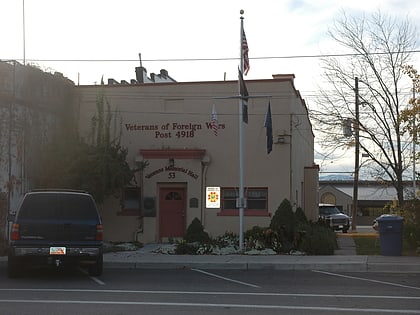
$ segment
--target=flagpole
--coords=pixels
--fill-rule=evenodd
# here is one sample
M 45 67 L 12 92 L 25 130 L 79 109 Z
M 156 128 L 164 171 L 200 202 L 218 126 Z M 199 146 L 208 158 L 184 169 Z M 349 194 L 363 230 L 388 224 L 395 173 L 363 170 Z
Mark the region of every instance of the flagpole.
M 243 116 L 243 105 L 242 107 L 243 100 L 243 96 L 241 92 L 240 81 L 238 77 L 238 87 L 240 95 L 239 102 L 239 160 L 239 196 L 238 200 L 239 212 L 239 249 L 242 253 L 243 249 L 244 227 L 244 208 L 245 204 L 244 193 L 244 153 L 243 155 L 244 147 L 244 138 L 243 131 L 244 127 Z M 240 27 L 240 70 L 242 75 L 244 70 L 244 58 L 242 40 L 243 42 L 243 22 L 244 18 L 243 16 L 244 12 L 242 9 L 240 12 L 241 16 L 240 18 L 241 22 Z

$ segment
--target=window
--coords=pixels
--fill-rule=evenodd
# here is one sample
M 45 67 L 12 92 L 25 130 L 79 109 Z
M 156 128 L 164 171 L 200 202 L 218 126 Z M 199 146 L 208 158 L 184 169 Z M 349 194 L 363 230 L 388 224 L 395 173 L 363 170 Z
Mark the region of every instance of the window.
M 170 192 L 165 196 L 165 200 L 182 200 L 182 199 L 181 195 L 177 192 Z
M 122 210 L 119 215 L 139 215 L 140 205 L 140 188 L 138 187 L 126 187 L 124 190 L 123 198 L 122 203 Z
M 244 212 L 244 215 L 251 216 L 269 216 L 268 207 L 268 188 L 246 188 L 244 194 L 247 201 L 247 206 Z M 222 208 L 218 215 L 225 215 L 229 216 L 232 215 L 234 216 L 239 215 L 239 210 L 236 206 L 236 201 L 239 196 L 238 188 L 222 188 L 221 192 L 222 204 Z
M 55 193 L 36 193 L 27 195 L 22 204 L 20 211 L 20 219 L 32 219 L 35 213 L 38 219 L 45 220 L 52 218 L 58 218 L 64 220 L 95 220 L 97 217 L 97 212 L 95 204 L 92 198 L 83 194 L 59 193 L 53 192 Z
M 325 192 L 321 197 L 321 203 L 330 204 L 336 204 L 336 199 L 335 195 L 329 192 Z
M 236 204 L 236 200 L 239 196 L 239 193 L 237 189 L 222 189 L 222 210 L 228 210 L 237 209 Z

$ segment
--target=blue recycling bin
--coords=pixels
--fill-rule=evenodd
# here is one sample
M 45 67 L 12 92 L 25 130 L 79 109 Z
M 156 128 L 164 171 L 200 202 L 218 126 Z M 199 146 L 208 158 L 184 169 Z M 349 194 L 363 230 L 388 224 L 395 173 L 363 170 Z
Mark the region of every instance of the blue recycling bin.
M 402 234 L 403 226 L 403 218 L 399 216 L 393 215 L 383 215 L 377 219 L 378 224 L 378 228 L 380 240 L 380 249 L 381 255 L 388 256 L 401 256 L 402 252 L 402 248 L 403 232 Z

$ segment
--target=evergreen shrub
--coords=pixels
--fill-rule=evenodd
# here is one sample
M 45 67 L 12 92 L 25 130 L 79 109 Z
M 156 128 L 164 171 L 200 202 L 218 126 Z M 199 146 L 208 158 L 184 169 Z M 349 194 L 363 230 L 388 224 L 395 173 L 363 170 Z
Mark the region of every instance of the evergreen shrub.
M 420 200 L 416 199 L 415 200 L 407 201 L 402 209 L 398 209 L 397 214 L 404 218 L 403 225 L 403 239 L 404 243 L 408 245 L 409 248 L 414 249 L 420 249 Z
M 208 243 L 210 242 L 210 238 L 207 232 L 204 231 L 204 228 L 201 222 L 198 218 L 194 218 L 193 220 L 188 227 L 186 233 L 184 237 L 184 240 L 188 243 L 196 242 L 203 243 Z
M 304 252 L 309 255 L 334 255 L 334 250 L 338 248 L 336 236 L 335 232 L 328 227 L 323 225 L 323 224 L 308 222 L 303 229 L 305 232 L 301 242 L 300 250 Z
M 180 255 L 196 255 L 199 247 L 199 245 L 197 242 L 191 243 L 186 242 L 185 240 L 181 240 L 180 242 L 177 242 L 175 249 L 175 254 Z

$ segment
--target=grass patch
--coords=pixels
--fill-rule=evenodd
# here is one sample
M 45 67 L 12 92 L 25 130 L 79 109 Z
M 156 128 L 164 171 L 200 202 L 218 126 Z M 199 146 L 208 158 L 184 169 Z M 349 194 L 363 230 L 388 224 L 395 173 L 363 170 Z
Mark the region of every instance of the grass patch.
M 380 244 L 379 237 L 376 235 L 369 235 L 365 236 L 353 236 L 354 241 L 356 245 L 356 254 L 359 255 L 380 255 Z
M 379 235 L 367 235 L 363 236 L 359 235 L 357 236 L 353 236 L 354 241 L 356 245 L 356 255 L 381 255 L 380 246 L 380 242 Z M 417 256 L 416 248 L 409 247 L 407 243 L 403 241 L 402 256 Z

